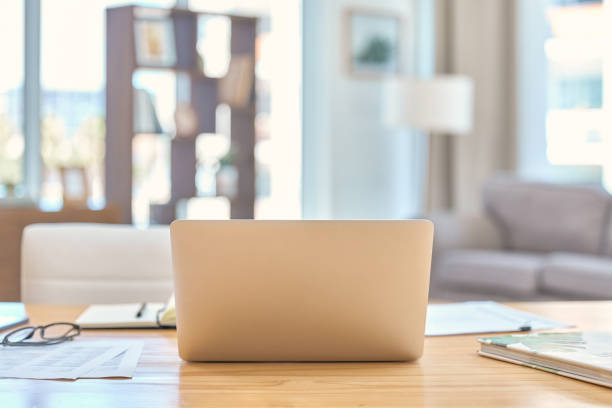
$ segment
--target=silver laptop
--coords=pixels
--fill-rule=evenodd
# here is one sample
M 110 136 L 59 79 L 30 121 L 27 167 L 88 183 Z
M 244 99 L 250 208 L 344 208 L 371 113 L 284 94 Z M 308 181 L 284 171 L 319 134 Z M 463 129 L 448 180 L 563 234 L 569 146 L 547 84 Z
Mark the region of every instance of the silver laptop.
M 180 356 L 187 361 L 373 361 L 414 360 L 422 355 L 434 225 L 426 220 L 379 221 L 269 221 L 234 220 L 230 221 L 174 221 L 171 232 L 176 300 L 178 346 Z

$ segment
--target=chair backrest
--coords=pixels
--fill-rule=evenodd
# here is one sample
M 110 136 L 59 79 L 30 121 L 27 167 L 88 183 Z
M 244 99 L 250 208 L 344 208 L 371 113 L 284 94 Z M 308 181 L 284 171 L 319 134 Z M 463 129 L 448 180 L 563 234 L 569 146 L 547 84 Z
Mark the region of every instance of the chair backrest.
M 484 195 L 485 206 L 488 213 L 501 230 L 506 248 L 511 250 L 544 252 L 563 251 L 594 254 L 600 254 L 604 248 L 607 233 L 605 229 L 610 213 L 612 199 L 606 191 L 599 187 L 532 182 L 527 182 L 501 176 L 491 181 L 485 186 Z
M 25 228 L 22 241 L 21 286 L 22 301 L 28 303 L 68 304 L 115 303 L 131 303 L 147 301 L 167 301 L 173 290 L 169 227 L 156 227 L 141 229 L 126 225 L 76 224 L 34 224 Z

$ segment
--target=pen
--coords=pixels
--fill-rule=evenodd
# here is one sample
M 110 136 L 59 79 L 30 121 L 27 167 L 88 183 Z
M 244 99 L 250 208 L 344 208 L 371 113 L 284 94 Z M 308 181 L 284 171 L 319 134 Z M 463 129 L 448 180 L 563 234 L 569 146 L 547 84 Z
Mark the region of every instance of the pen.
M 138 318 L 142 317 L 144 311 L 146 307 L 146 302 L 142 302 L 137 312 L 135 317 Z
M 524 332 L 527 331 L 531 331 L 531 326 L 530 322 L 526 321 L 523 325 L 520 326 L 518 331 Z

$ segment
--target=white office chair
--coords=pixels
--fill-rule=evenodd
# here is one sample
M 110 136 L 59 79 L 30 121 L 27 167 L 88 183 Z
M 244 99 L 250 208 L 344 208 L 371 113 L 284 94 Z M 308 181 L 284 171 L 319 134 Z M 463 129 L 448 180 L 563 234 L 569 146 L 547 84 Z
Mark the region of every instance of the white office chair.
M 169 228 L 160 226 L 142 230 L 129 225 L 75 224 L 34 224 L 25 228 L 23 235 L 21 261 L 21 294 L 23 302 L 30 303 L 63 304 L 126 303 L 157 301 L 166 302 L 173 291 L 171 253 Z

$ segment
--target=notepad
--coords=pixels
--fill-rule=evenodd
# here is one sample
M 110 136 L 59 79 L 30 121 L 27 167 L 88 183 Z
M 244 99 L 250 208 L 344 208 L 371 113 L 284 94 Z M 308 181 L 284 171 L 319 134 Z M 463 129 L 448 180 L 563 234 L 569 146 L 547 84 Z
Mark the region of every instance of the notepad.
M 96 304 L 89 306 L 77 319 L 75 323 L 86 329 L 133 328 L 143 328 L 176 327 L 174 296 L 173 295 L 167 303 L 147 303 L 139 318 L 137 315 L 141 308 L 142 303 L 114 304 Z
M 478 338 L 481 345 L 480 355 L 533 368 L 568 377 L 612 388 L 612 334 L 608 333 L 586 332 L 566 332 L 564 333 L 538 333 L 526 335 L 509 335 L 496 337 Z

